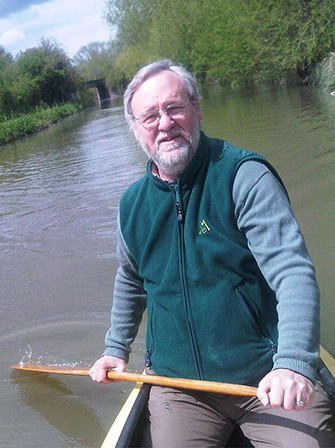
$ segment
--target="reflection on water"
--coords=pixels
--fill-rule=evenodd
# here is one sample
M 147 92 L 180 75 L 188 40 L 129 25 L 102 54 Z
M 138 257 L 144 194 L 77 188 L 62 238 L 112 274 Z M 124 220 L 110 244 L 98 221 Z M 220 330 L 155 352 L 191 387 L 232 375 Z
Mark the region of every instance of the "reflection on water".
M 63 378 L 34 373 L 10 372 L 8 365 L 17 364 L 27 351 L 32 360 L 47 363 L 91 365 L 103 350 L 103 337 L 108 327 L 114 275 L 117 267 L 115 255 L 115 222 L 119 199 L 124 189 L 145 171 L 146 156 L 139 150 L 124 121 L 121 101 L 117 100 L 96 109 L 79 113 L 40 133 L 0 148 L 1 203 L 0 238 L 0 282 L 2 290 L 0 308 L 0 358 L 1 370 L 0 447 L 98 447 L 131 388 L 130 384 L 118 383 L 112 386 L 97 385 L 88 378 L 69 377 Z M 335 355 L 333 316 L 335 312 L 333 264 L 335 248 L 334 232 L 335 212 L 334 194 L 335 188 L 335 98 L 316 89 L 295 88 L 291 89 L 262 89 L 251 91 L 211 89 L 202 91 L 203 127 L 207 135 L 223 138 L 236 145 L 260 152 L 272 162 L 284 180 L 316 266 L 322 293 L 322 343 Z M 129 367 L 131 371 L 142 371 L 145 330 L 143 326 L 134 345 Z
M 67 321 L 63 319 L 58 322 L 47 322 L 41 325 L 16 331 L 0 338 L 0 357 L 2 365 L 2 379 L 0 383 L 1 395 L 1 427 L 0 446 L 29 447 L 33 448 L 78 446 L 83 447 L 99 447 L 105 435 L 132 386 L 130 383 L 120 383 L 106 387 L 92 382 L 90 378 L 73 375 L 50 375 L 42 373 L 9 370 L 9 366 L 14 359 L 18 362 L 22 358 L 31 362 L 54 365 L 63 365 L 70 364 L 87 367 L 91 364 L 102 346 L 103 323 L 99 316 L 92 316 L 76 321 Z M 134 349 L 137 353 L 130 368 L 134 371 L 134 363 L 140 365 L 143 358 L 140 344 L 136 343 Z M 7 353 L 12 353 L 10 358 Z
M 74 397 L 72 390 L 68 388 L 58 379 L 47 374 L 23 371 L 21 372 L 13 371 L 11 374 L 12 383 L 16 386 L 21 398 L 22 402 L 31 409 L 39 413 L 54 429 L 65 437 L 66 446 L 74 446 L 74 441 L 79 446 L 96 447 L 98 442 L 103 440 L 105 435 L 105 430 L 93 409 L 84 402 L 81 397 Z

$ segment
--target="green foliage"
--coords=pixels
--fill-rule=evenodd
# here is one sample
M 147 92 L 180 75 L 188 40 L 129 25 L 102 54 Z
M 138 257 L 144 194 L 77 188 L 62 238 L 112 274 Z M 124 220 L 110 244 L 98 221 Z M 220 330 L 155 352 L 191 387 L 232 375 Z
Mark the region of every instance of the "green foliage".
M 308 80 L 313 67 L 335 49 L 335 0 L 177 0 L 108 0 L 106 20 L 113 27 L 117 26 L 116 44 L 120 53 L 115 64 L 128 80 L 139 66 L 162 57 L 171 59 L 193 70 L 200 80 L 206 83 L 239 83 L 275 81 L 282 82 L 292 78 L 301 82 Z
M 15 60 L 0 47 L 0 111 L 7 114 L 12 111 L 25 112 L 42 103 L 50 105 L 70 100 L 77 91 L 82 87 L 82 83 L 76 70 L 73 66 L 71 61 L 66 55 L 60 44 L 51 39 L 47 40 L 43 39 L 38 47 L 29 49 L 19 54 Z
M 77 74 L 71 63 L 70 59 L 66 55 L 64 51 L 58 43 L 50 39 L 48 40 L 42 39 L 40 46 L 35 48 L 29 49 L 20 55 L 16 63 L 19 73 L 22 78 L 26 77 L 38 86 L 38 90 L 40 95 L 39 101 L 30 104 L 35 105 L 41 101 L 47 104 L 52 104 L 56 102 L 65 101 L 70 99 L 72 93 L 76 91 L 79 79 Z
M 9 66 L 9 65 L 13 60 L 13 58 L 11 54 L 7 52 L 3 46 L 0 46 L 0 71 L 3 70 Z
M 118 92 L 124 87 L 124 76 L 120 74 L 120 70 L 116 66 L 116 62 L 118 54 L 115 44 L 112 42 L 107 43 L 101 42 L 93 42 L 81 48 L 74 57 L 74 61 L 82 79 L 86 81 L 101 79 L 105 80 L 106 85 L 111 91 Z
M 17 139 L 39 131 L 57 122 L 61 119 L 73 114 L 82 108 L 81 104 L 70 103 L 52 107 L 44 106 L 37 107 L 35 111 L 28 114 L 17 115 L 13 114 L 9 117 L 0 114 L 0 145 L 13 141 Z
M 117 26 L 117 35 L 116 40 L 120 49 L 124 49 L 130 46 L 136 45 L 137 43 L 146 41 L 148 32 L 150 31 L 152 16 L 155 12 L 155 10 L 161 3 L 164 7 L 164 1 L 160 2 L 155 0 L 107 0 L 106 3 L 107 10 L 106 17 L 107 22 L 113 27 Z
M 112 46 L 103 42 L 93 42 L 85 46 L 81 47 L 74 57 L 74 61 L 82 77 L 86 81 L 95 80 L 104 78 L 106 73 L 113 65 L 113 63 L 116 58 L 114 50 Z

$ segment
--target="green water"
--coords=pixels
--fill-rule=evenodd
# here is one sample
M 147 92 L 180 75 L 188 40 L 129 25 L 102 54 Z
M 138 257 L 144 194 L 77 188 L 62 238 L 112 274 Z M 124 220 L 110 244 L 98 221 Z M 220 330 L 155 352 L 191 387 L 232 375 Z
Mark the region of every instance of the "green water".
M 0 148 L 1 202 L 0 239 L 1 251 L 0 356 L 1 372 L 0 447 L 38 447 L 99 447 L 110 425 L 132 386 L 121 382 L 113 386 L 97 385 L 87 378 L 50 376 L 9 371 L 8 366 L 23 360 L 42 361 L 46 363 L 70 363 L 87 366 L 92 364 L 104 349 L 103 338 L 108 327 L 114 277 L 117 266 L 115 254 L 115 223 L 118 201 L 124 189 L 144 172 L 146 159 L 130 135 L 124 122 L 121 103 L 117 101 L 106 107 L 80 113 L 41 133 Z M 276 167 L 285 182 L 316 267 L 322 294 L 322 344 L 335 355 L 334 319 L 335 311 L 334 291 L 335 217 L 335 98 L 314 88 L 289 89 L 265 89 L 250 91 L 209 90 L 202 92 L 203 128 L 208 135 L 223 138 L 236 145 L 260 152 Z M 141 371 L 143 364 L 144 328 L 142 328 L 133 348 L 130 370 Z

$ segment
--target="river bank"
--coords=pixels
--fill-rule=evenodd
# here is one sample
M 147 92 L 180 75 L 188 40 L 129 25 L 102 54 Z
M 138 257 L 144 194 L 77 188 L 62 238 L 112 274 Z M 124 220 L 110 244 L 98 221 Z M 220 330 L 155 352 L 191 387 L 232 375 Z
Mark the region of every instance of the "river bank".
M 83 109 L 83 105 L 79 103 L 67 103 L 51 107 L 42 107 L 35 110 L 37 111 L 7 118 L 6 116 L 0 123 L 0 146 L 19 139 L 30 134 L 32 134 L 46 128 L 62 119 Z

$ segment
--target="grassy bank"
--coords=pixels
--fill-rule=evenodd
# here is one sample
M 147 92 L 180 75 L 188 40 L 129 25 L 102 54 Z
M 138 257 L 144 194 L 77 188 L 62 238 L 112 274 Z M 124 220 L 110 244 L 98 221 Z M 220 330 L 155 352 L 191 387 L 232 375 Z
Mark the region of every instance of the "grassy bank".
M 52 107 L 40 107 L 33 112 L 16 116 L 7 117 L 5 116 L 0 116 L 0 146 L 41 130 L 46 128 L 64 118 L 77 112 L 83 108 L 82 105 L 75 103 L 68 103 Z

